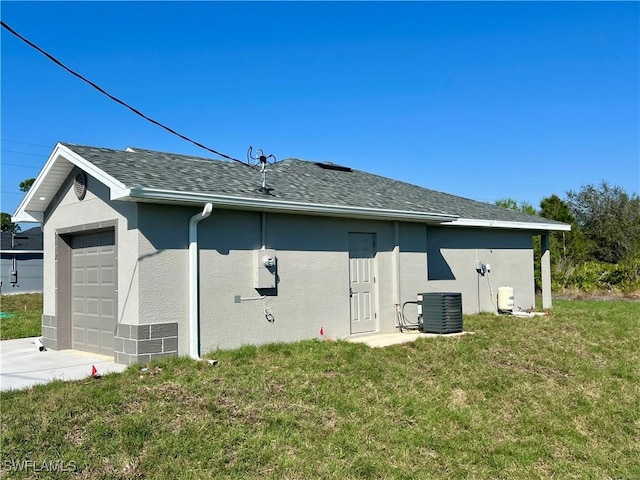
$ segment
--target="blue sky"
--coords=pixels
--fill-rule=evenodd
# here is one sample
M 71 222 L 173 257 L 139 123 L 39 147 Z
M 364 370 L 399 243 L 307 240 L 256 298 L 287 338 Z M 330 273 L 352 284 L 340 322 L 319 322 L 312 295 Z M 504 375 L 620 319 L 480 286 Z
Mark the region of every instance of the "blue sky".
M 489 203 L 506 196 L 537 205 L 543 197 L 605 180 L 632 193 L 640 191 L 640 4 L 636 2 L 406 2 L 103 2 L 1 2 L 2 20 L 80 73 L 148 115 L 218 151 L 244 160 L 250 144 L 276 156 L 332 162 Z M 22 198 L 17 183 L 37 174 L 57 141 L 123 149 L 129 146 L 204 156 L 210 154 L 143 120 L 75 78 L 4 30 L 1 35 L 2 211 L 13 213 Z

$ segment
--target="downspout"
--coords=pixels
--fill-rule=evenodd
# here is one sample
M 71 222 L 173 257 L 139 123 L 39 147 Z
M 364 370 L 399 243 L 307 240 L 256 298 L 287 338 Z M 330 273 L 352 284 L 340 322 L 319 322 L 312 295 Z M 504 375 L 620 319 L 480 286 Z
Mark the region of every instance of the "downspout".
M 192 359 L 199 359 L 199 313 L 198 290 L 199 263 L 198 260 L 198 235 L 197 224 L 202 220 L 206 218 L 212 213 L 213 207 L 212 203 L 206 203 L 202 212 L 195 215 L 189 220 L 189 237 L 188 270 L 189 320 L 189 353 Z
M 399 221 L 394 221 L 394 237 L 393 260 L 393 295 L 394 307 L 396 311 L 396 316 L 399 320 L 399 315 L 401 315 L 400 306 L 401 301 L 400 286 L 400 236 Z

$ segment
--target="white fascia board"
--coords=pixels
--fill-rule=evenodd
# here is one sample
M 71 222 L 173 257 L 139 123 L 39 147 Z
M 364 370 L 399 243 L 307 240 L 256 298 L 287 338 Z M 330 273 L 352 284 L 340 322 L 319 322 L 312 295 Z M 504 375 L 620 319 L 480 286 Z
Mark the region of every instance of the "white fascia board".
M 34 182 L 18 207 L 12 218 L 12 222 L 32 222 L 36 221 L 33 216 L 33 212 L 27 212 L 26 208 L 36 195 L 48 173 L 53 166 L 58 155 L 58 148 L 62 146 L 58 143 L 51 154 L 48 158 L 44 166 L 34 181 Z
M 44 219 L 44 212 L 34 211 L 28 211 L 24 210 L 20 211 L 19 208 L 11 218 L 13 223 L 43 223 Z
M 62 144 L 57 143 L 53 151 L 31 187 L 13 215 L 12 221 L 17 222 L 33 222 L 42 223 L 44 217 L 43 213 L 53 198 L 48 198 L 46 203 L 36 203 L 35 200 L 41 196 L 40 188 L 44 186 L 49 174 L 56 164 L 62 161 L 67 161 L 80 168 L 88 174 L 95 178 L 109 187 L 112 199 L 115 197 L 120 197 L 126 189 L 125 185 L 96 167 L 91 163 Z
M 267 198 L 234 197 L 221 195 L 171 191 L 158 189 L 132 188 L 120 200 L 142 200 L 164 202 L 191 203 L 200 205 L 210 202 L 215 206 L 254 210 L 259 210 L 341 216 L 391 219 L 423 222 L 428 221 L 436 222 L 451 221 L 458 217 L 454 215 L 446 214 L 370 208 L 349 206 L 340 206 L 324 204 L 315 204 L 278 200 Z
M 80 168 L 89 175 L 105 185 L 110 189 L 110 198 L 112 199 L 121 197 L 126 190 L 126 186 L 111 176 L 65 146 L 58 143 L 56 149 L 60 148 L 59 153 L 61 157 L 69 161 Z
M 528 222 L 493 220 L 472 219 L 464 218 L 459 218 L 454 221 L 442 224 L 448 226 L 475 227 L 513 229 L 549 231 L 571 231 L 571 225 L 565 224 Z

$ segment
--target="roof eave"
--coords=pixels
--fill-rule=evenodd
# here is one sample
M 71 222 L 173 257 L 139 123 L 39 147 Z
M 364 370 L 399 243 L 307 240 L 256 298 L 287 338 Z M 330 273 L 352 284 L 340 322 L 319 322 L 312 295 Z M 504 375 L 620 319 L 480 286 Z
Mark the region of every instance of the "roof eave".
M 296 202 L 266 198 L 239 197 L 200 193 L 184 192 L 137 187 L 128 189 L 118 200 L 167 202 L 198 205 L 210 202 L 219 207 L 287 213 L 296 213 L 337 216 L 344 217 L 410 221 L 419 222 L 449 222 L 458 218 L 456 215 L 428 212 L 420 212 L 337 205 Z
M 51 154 L 29 190 L 12 217 L 13 222 L 33 222 L 42 223 L 44 219 L 44 212 L 61 186 L 67 176 L 75 165 L 102 183 L 109 187 L 112 199 L 121 196 L 126 186 L 103 171 L 61 143 L 57 143 Z
M 451 222 L 443 224 L 449 226 L 472 227 L 511 229 L 527 230 L 546 231 L 571 231 L 571 225 L 558 223 L 527 222 L 515 221 L 491 220 L 464 218 L 459 218 Z
M 21 210 L 20 207 L 12 217 L 12 222 L 17 223 L 43 223 L 44 219 L 44 211 L 37 211 Z

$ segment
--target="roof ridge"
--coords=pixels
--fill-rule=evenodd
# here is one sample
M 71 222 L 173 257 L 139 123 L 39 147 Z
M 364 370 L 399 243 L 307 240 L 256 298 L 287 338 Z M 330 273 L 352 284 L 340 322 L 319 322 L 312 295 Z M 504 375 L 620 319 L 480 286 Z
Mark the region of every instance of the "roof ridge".
M 463 219 L 491 222 L 508 222 L 535 225 L 551 226 L 563 223 L 473 199 L 429 188 L 402 180 L 354 168 L 349 173 L 331 169 L 320 169 L 317 161 L 288 157 L 273 164 L 267 179 L 269 186 L 276 189 L 269 200 L 302 204 L 398 211 L 415 213 L 438 212 Z M 266 198 L 255 189 L 259 182 L 259 172 L 255 169 L 231 168 L 236 163 L 220 159 L 194 156 L 135 147 L 124 150 L 68 144 L 69 148 L 124 185 L 139 185 L 151 191 L 168 192 L 186 202 L 181 196 L 194 194 L 211 195 L 232 199 L 245 198 L 261 201 Z M 417 176 L 409 179 L 416 182 Z M 521 225 L 513 228 L 526 228 Z
M 225 159 L 219 158 L 212 158 L 176 153 L 167 152 L 137 147 L 128 146 L 127 149 L 123 150 L 124 152 L 135 153 L 155 153 L 164 155 L 172 157 L 176 157 L 187 158 L 193 160 L 205 161 L 209 162 L 214 161 L 218 161 L 226 163 L 237 163 Z
M 58 142 L 61 144 L 67 146 L 76 147 L 93 150 L 104 150 L 120 154 L 125 154 L 130 153 L 134 154 L 141 153 L 146 153 L 159 154 L 174 158 L 180 157 L 181 158 L 186 158 L 191 160 L 211 162 L 222 162 L 226 164 L 232 164 L 237 162 L 228 161 L 224 159 L 210 158 L 184 154 L 168 152 L 137 147 L 128 146 L 124 149 L 117 149 L 109 147 L 102 147 L 77 144 L 69 142 Z

